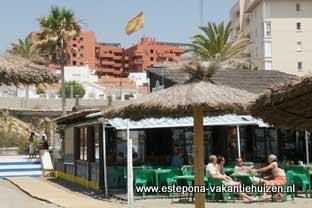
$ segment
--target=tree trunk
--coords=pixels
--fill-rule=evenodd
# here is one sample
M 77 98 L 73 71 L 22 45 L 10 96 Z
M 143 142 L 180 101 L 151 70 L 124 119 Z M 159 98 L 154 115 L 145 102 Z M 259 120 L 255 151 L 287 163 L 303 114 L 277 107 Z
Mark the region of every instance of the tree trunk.
M 195 153 L 194 157 L 195 175 L 195 186 L 204 186 L 204 147 L 203 134 L 204 136 L 203 129 L 203 111 L 202 109 L 198 107 L 193 109 L 194 129 L 194 137 Z M 204 208 L 205 198 L 205 193 L 195 193 L 195 207 L 198 208 Z
M 62 115 L 65 115 L 67 113 L 66 110 L 66 99 L 65 84 L 65 80 L 64 65 L 61 65 L 61 89 L 62 105 Z

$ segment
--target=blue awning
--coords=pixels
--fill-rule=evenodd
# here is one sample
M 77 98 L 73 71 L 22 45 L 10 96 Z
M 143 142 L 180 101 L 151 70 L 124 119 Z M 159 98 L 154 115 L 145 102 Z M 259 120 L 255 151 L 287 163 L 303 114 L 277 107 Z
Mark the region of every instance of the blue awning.
M 185 127 L 193 127 L 193 117 L 185 117 L 187 118 L 173 119 L 169 118 L 153 119 L 154 118 L 149 119 L 145 119 L 140 121 L 133 121 L 124 119 L 116 118 L 107 120 L 107 123 L 118 130 L 126 130 L 129 124 L 129 129 L 139 129 L 158 128 L 162 128 Z M 235 126 L 240 125 L 238 126 L 251 125 L 256 125 L 260 127 L 268 127 L 268 125 L 264 123 L 261 119 L 256 119 L 251 116 L 226 115 L 223 116 L 211 117 L 204 117 L 204 126 Z

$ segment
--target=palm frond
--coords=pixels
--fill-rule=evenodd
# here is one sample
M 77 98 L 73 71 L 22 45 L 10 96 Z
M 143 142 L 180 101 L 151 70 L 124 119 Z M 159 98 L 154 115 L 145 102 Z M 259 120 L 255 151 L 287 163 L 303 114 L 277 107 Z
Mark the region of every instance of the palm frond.
M 199 27 L 203 34 L 197 34 L 192 37 L 192 44 L 190 49 L 197 58 L 203 61 L 223 62 L 229 65 L 235 62 L 243 63 L 249 59 L 247 50 L 250 43 L 249 39 L 242 33 L 240 33 L 236 36 L 232 38 L 231 35 L 231 22 L 227 23 L 221 22 L 220 24 L 210 23 L 209 22 L 207 26 Z

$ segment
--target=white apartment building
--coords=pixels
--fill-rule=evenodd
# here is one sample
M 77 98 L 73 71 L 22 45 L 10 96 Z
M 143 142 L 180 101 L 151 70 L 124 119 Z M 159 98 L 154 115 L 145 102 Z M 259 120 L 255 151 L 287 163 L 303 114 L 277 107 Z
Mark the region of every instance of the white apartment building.
M 252 43 L 250 46 L 250 54 L 252 62 L 256 64 L 259 69 L 270 70 L 276 70 L 300 76 L 306 75 L 312 73 L 312 0 L 240 0 L 231 8 L 230 17 L 232 23 L 233 35 L 240 31 L 244 31 L 249 36 Z

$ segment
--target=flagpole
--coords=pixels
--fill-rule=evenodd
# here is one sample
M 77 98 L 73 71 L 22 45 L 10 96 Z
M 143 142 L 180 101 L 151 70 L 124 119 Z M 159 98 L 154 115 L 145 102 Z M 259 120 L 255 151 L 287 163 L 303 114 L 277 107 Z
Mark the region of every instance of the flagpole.
M 145 51 L 146 53 L 145 49 L 146 51 L 145 44 L 145 20 L 144 18 L 144 22 L 142 30 L 143 35 L 142 33 L 143 37 L 143 66 L 142 64 L 143 73 L 145 70 L 145 66 L 144 68 L 145 64 L 145 57 L 146 59 Z M 145 16 L 144 17 L 145 19 Z

